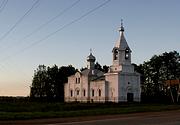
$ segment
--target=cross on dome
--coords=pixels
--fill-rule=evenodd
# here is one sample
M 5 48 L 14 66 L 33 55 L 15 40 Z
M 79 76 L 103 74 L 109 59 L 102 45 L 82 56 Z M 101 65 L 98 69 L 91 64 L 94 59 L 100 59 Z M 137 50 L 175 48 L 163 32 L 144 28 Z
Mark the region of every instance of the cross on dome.
M 90 48 L 90 54 L 92 54 L 92 48 Z

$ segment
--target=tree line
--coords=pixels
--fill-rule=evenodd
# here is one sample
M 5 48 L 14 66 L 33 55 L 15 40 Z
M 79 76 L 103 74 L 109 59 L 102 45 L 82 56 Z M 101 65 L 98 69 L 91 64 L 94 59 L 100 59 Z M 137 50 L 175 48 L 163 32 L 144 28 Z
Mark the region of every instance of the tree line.
M 30 99 L 33 100 L 38 101 L 36 100 L 43 101 L 56 101 L 63 102 L 64 100 L 64 83 L 68 82 L 68 76 L 70 76 L 76 73 L 78 70 L 74 67 L 72 65 L 59 67 L 56 65 L 55 65 L 51 67 L 43 65 L 39 65 L 37 69 L 34 72 L 34 74 L 32 82 L 30 89 Z M 108 66 L 104 66 L 102 67 L 98 62 L 95 64 L 95 68 L 100 70 L 104 72 L 107 72 L 108 70 Z M 85 69 L 87 68 L 81 68 L 81 71 Z
M 135 69 L 135 70 L 141 74 L 141 81 L 142 95 L 142 101 L 149 102 L 167 102 L 171 101 L 171 91 L 173 95 L 173 97 L 177 97 L 179 86 L 171 86 L 171 88 L 170 89 L 167 85 L 166 87 L 165 81 L 168 80 L 180 79 L 180 56 L 178 52 L 176 51 L 171 51 L 169 52 L 165 52 L 159 55 L 154 55 L 150 60 L 146 61 L 142 64 L 137 65 L 135 64 L 134 63 Z
M 59 66 L 55 65 L 51 67 L 47 67 L 44 65 L 39 65 L 37 69 L 34 72 L 34 74 L 31 87 L 30 94 L 30 98 L 33 99 L 38 99 L 48 101 L 54 101 L 54 100 L 62 102 L 64 97 L 64 83 L 68 82 L 67 81 L 67 77 L 74 74 L 76 71 L 76 69 L 72 66 L 71 65 L 67 66 L 57 67 Z
M 144 61 L 143 64 L 133 64 L 135 68 L 135 71 L 140 73 L 141 75 L 141 80 L 142 96 L 141 98 L 143 102 L 170 102 L 171 100 L 170 90 L 174 97 L 178 96 L 177 90 L 179 90 L 179 86 L 172 86 L 170 89 L 165 86 L 165 81 L 167 80 L 176 79 L 180 79 L 180 56 L 178 52 L 176 51 L 172 51 L 168 52 L 165 52 L 159 55 L 155 55 L 150 59 L 148 61 Z M 62 102 L 63 102 L 64 96 L 64 85 L 67 81 L 68 76 L 75 74 L 78 70 L 74 67 L 72 65 L 59 67 L 55 65 L 51 67 L 43 65 L 39 65 L 37 69 L 35 70 L 32 82 L 30 93 L 30 98 L 35 99 L 44 99 L 48 101 L 56 100 Z M 103 65 L 105 66 L 101 66 L 98 62 L 95 64 L 95 68 L 100 70 L 104 72 L 108 72 L 109 66 Z M 79 70 L 83 70 L 87 68 L 82 68 Z

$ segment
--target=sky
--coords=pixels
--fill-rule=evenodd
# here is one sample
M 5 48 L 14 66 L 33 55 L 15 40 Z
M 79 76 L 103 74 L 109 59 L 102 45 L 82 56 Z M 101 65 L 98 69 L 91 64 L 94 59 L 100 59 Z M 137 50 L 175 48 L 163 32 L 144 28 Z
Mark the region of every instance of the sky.
M 141 64 L 145 61 L 149 60 L 153 55 L 175 50 L 180 53 L 180 1 L 178 0 L 0 0 L 0 96 L 28 96 L 30 92 L 34 71 L 41 64 L 48 66 L 58 65 L 59 67 L 64 66 L 71 65 L 79 69 L 86 66 L 86 58 L 89 54 L 91 48 L 96 61 L 102 65 L 112 65 L 112 50 L 119 35 L 118 29 L 122 18 L 125 31 L 125 37 L 132 51 L 132 63 Z

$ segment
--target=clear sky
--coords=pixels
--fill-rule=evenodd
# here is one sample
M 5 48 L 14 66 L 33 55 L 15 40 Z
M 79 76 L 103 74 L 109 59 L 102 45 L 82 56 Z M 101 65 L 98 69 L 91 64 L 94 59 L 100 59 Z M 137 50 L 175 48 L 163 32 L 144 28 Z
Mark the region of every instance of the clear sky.
M 112 49 L 119 34 L 117 30 L 120 24 L 120 20 L 124 19 L 125 35 L 126 39 L 132 51 L 132 62 L 139 64 L 151 58 L 154 54 L 158 54 L 175 50 L 180 52 L 180 0 L 112 0 L 93 12 L 91 11 L 108 0 L 39 0 L 0 0 L 0 96 L 25 96 L 29 95 L 29 91 L 34 71 L 40 63 L 50 67 L 55 64 L 59 66 L 68 65 L 70 64 L 77 68 L 80 68 L 86 66 L 86 58 L 88 55 L 91 47 L 98 62 L 102 65 L 111 65 L 112 59 Z

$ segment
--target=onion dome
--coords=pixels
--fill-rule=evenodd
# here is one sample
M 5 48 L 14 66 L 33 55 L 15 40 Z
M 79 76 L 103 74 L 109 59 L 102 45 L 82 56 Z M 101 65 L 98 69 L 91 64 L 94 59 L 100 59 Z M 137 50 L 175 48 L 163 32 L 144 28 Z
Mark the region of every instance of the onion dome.
M 87 58 L 87 61 L 90 62 L 95 62 L 96 59 L 92 54 L 91 52 L 90 54 Z

